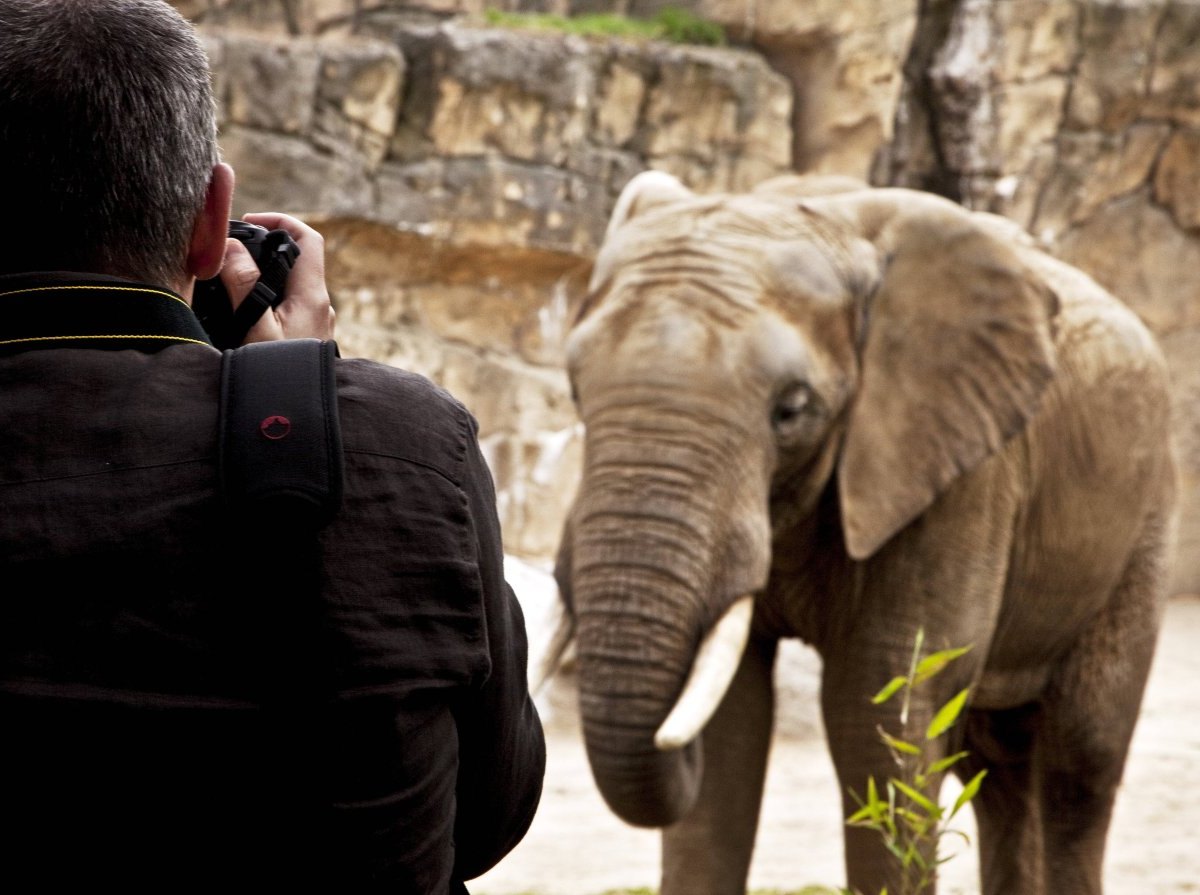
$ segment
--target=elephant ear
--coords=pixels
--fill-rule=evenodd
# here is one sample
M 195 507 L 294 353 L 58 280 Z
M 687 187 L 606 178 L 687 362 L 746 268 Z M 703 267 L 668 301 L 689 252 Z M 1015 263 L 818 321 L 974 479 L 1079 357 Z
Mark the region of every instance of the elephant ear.
M 696 195 L 673 176 L 662 171 L 648 170 L 635 175 L 626 185 L 618 197 L 608 223 L 602 245 L 588 282 L 589 293 L 599 287 L 612 274 L 614 254 L 619 255 L 624 249 L 622 241 L 617 234 L 629 221 L 659 207 L 692 198 Z M 577 324 L 594 308 L 590 295 L 580 306 L 575 319 Z
M 633 177 L 626 185 L 619 196 L 607 226 L 605 239 L 611 238 L 615 231 L 629 220 L 657 206 L 689 198 L 695 195 L 675 177 L 662 171 L 649 170 L 641 172 Z
M 958 478 L 992 455 L 1035 414 L 1041 395 L 1056 372 L 1052 328 L 1058 299 L 991 230 L 978 225 L 968 212 L 941 200 L 920 201 L 911 197 L 877 199 L 874 209 L 860 207 L 857 224 L 884 260 L 881 277 L 868 305 L 858 394 L 850 414 L 838 470 L 839 492 L 847 550 L 854 559 L 864 560 L 928 508 Z

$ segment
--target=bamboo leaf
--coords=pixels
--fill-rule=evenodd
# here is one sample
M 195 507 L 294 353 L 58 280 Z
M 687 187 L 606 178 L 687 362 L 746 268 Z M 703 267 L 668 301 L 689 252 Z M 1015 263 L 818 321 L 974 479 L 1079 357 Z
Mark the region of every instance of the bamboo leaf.
M 939 773 L 948 769 L 970 753 L 966 751 L 962 751 L 946 757 L 932 764 L 929 769 L 930 773 Z
M 939 673 L 951 662 L 970 651 L 971 646 L 949 649 L 933 653 L 921 660 L 916 668 L 914 678 L 914 685 L 925 682 Z
M 872 698 L 872 703 L 876 705 L 882 704 L 886 702 L 907 683 L 908 679 L 903 676 L 896 676 L 876 694 Z
M 897 752 L 905 754 L 916 755 L 921 755 L 921 747 L 890 735 L 883 730 L 879 730 L 879 734 L 885 745 Z
M 907 679 L 911 681 L 915 678 L 915 671 L 920 659 L 921 650 L 924 642 L 924 627 L 919 627 L 916 633 L 912 657 L 910 663 Z M 900 714 L 900 722 L 903 728 L 907 726 L 910 707 L 910 699 L 913 688 L 907 687 L 905 691 Z
M 873 827 L 877 825 L 874 816 L 874 812 L 870 806 L 865 806 L 859 809 L 847 818 L 846 824 L 852 826 L 858 826 Z
M 914 840 L 920 840 L 925 838 L 929 832 L 930 823 L 929 819 L 915 812 L 907 811 L 901 815 L 902 819 L 910 832 Z
M 983 780 L 987 773 L 986 769 L 976 774 L 968 783 L 964 785 L 963 789 L 955 803 L 950 815 L 951 818 L 965 805 L 969 803 L 977 793 Z
M 970 846 L 971 840 L 968 834 L 962 830 L 952 829 L 947 829 L 942 831 L 941 835 L 947 835 L 954 836 L 961 839 L 966 846 Z
M 902 781 L 893 779 L 891 782 L 897 789 L 922 808 L 931 816 L 935 817 L 940 816 L 941 810 L 935 803 L 922 793 Z
M 965 688 L 943 706 L 935 715 L 926 732 L 926 740 L 932 740 L 943 734 L 953 725 L 960 715 L 965 705 L 969 689 Z
M 868 777 L 867 798 L 867 805 L 874 809 L 878 810 L 881 804 L 876 784 L 873 775 Z

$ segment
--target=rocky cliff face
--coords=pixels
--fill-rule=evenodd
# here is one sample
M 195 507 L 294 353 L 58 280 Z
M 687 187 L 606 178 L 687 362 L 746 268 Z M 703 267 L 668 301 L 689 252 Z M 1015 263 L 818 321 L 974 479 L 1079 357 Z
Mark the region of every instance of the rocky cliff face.
M 740 189 L 785 170 L 813 170 L 932 190 L 1020 222 L 1049 250 L 1086 270 L 1137 310 L 1160 337 L 1174 370 L 1186 503 L 1176 589 L 1200 590 L 1200 39 L 1200 6 L 1189 0 L 1078 0 L 1003 4 L 977 0 L 680 0 L 674 3 L 725 25 L 738 49 L 683 48 L 479 27 L 483 6 L 570 13 L 604 11 L 649 15 L 667 3 L 644 0 L 176 0 L 208 35 L 221 100 L 223 152 L 237 169 L 240 208 L 277 207 L 319 219 L 328 239 L 342 348 L 425 372 L 468 401 L 479 417 L 499 487 L 509 550 L 533 557 L 550 555 L 575 476 L 578 442 L 558 354 L 561 331 L 619 188 L 639 169 L 665 168 L 698 190 Z

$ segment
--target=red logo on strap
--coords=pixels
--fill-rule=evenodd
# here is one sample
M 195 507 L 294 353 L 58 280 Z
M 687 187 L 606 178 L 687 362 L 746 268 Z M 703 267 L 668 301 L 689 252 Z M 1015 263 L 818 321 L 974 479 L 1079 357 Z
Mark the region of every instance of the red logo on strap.
M 265 437 L 271 440 L 279 440 L 287 437 L 291 429 L 291 425 L 290 421 L 287 417 L 276 415 L 265 418 L 260 424 L 260 433 Z

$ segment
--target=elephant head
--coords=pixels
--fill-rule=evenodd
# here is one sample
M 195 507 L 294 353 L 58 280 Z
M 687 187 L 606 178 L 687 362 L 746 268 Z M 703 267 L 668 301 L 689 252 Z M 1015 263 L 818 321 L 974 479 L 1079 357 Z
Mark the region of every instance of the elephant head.
M 841 516 L 840 550 L 848 563 L 865 561 L 927 509 L 958 477 L 994 452 L 1029 419 L 1054 372 L 1051 329 L 1056 299 L 1027 270 L 1001 233 L 946 200 L 905 190 L 806 191 L 779 180 L 742 195 L 696 196 L 666 174 L 648 172 L 632 180 L 617 203 L 567 347 L 569 374 L 586 433 L 583 479 L 562 539 L 557 574 L 577 637 L 581 711 L 588 754 L 599 788 L 612 809 L 630 823 L 662 827 L 680 818 L 695 797 L 701 766 L 697 735 L 722 698 L 748 634 L 751 601 L 763 598 L 776 554 L 801 538 L 822 494 L 833 494 Z

